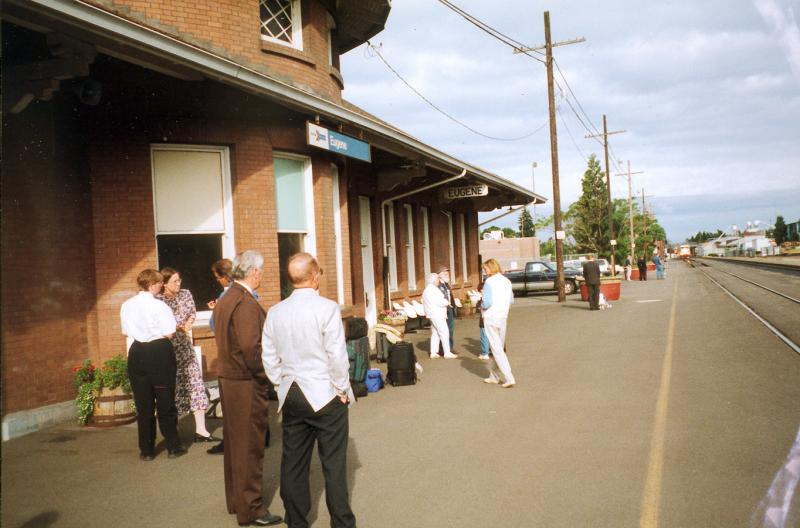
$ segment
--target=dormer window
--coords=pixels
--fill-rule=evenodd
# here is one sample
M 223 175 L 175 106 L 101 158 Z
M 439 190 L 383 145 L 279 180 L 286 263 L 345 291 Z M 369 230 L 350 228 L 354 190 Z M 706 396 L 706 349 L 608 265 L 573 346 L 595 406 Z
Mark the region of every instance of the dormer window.
M 260 15 L 261 39 L 292 47 L 298 49 L 302 49 L 302 42 L 300 0 L 260 0 Z

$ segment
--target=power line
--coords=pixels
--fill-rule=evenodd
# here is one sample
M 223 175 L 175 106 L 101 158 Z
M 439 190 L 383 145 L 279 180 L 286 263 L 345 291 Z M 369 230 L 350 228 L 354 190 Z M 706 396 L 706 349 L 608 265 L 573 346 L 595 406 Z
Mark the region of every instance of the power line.
M 513 48 L 516 52 L 524 54 L 543 64 L 543 60 L 529 53 L 530 47 L 502 33 L 465 11 L 448 0 L 439 0 L 439 2 L 459 15 L 469 22 L 499 41 Z M 542 54 L 539 50 L 534 52 Z
M 599 134 L 599 129 L 592 123 L 591 119 L 586 112 L 572 89 L 568 81 L 562 71 L 558 63 L 554 57 L 553 61 L 559 74 L 563 80 L 569 92 L 573 97 L 578 106 L 587 120 L 592 126 L 594 133 Z M 590 133 L 592 132 L 590 129 Z
M 433 103 L 406 80 L 400 74 L 396 69 L 391 66 L 381 53 L 379 49 L 368 41 L 368 47 L 377 55 L 390 71 L 411 90 L 431 107 L 452 121 L 465 128 L 475 134 L 485 138 L 500 141 L 517 141 L 531 137 L 543 129 L 548 124 L 545 122 L 537 128 L 531 132 L 522 136 L 511 138 L 503 138 L 488 135 L 478 131 L 454 117 Z
M 572 134 L 570 129 L 567 125 L 565 118 L 561 112 L 559 107 L 556 107 L 557 113 L 561 119 L 562 123 L 568 134 L 574 146 L 578 152 L 584 159 L 588 163 L 589 161 L 587 156 L 583 152 L 580 148 L 575 140 L 574 136 Z

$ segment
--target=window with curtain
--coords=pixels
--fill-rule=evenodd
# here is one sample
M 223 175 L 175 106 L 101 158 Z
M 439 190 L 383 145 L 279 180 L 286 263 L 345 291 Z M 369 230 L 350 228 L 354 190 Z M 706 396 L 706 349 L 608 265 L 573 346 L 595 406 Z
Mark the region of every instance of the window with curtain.
M 467 255 L 466 232 L 465 214 L 459 212 L 458 217 L 459 221 L 460 241 L 462 272 L 463 282 L 468 282 L 468 266 Z
M 413 291 L 417 289 L 417 281 L 415 265 L 415 249 L 414 242 L 413 219 L 413 207 L 409 204 L 404 205 L 406 224 L 406 249 L 407 271 L 408 290 Z
M 315 253 L 313 218 L 313 198 L 311 177 L 310 160 L 305 157 L 276 154 L 274 158 L 275 190 L 275 202 L 278 238 L 280 291 L 283 300 L 294 290 L 289 279 L 287 263 L 290 256 L 301 251 Z
M 385 207 L 386 235 L 387 239 L 385 242 L 388 260 L 389 290 L 390 292 L 398 290 L 397 281 L 397 260 L 395 240 L 394 209 L 394 204 L 390 201 Z

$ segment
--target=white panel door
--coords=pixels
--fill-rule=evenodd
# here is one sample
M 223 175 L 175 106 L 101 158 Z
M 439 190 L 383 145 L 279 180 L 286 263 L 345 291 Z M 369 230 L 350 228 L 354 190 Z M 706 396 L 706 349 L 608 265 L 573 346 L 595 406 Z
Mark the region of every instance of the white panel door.
M 362 269 L 364 298 L 366 308 L 365 318 L 370 326 L 377 324 L 377 307 L 375 289 L 372 236 L 371 225 L 371 217 L 370 198 L 359 195 L 360 242 L 361 246 Z

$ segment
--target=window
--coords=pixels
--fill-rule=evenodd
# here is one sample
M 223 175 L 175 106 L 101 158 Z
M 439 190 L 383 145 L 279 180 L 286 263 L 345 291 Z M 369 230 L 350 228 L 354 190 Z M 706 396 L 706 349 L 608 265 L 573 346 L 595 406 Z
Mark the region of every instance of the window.
M 428 277 L 431 273 L 430 252 L 429 221 L 429 211 L 427 207 L 420 207 L 420 209 L 422 220 L 422 230 L 423 268 L 426 282 Z
M 397 280 L 397 265 L 395 239 L 394 210 L 394 205 L 392 201 L 385 205 L 385 213 L 384 220 L 386 227 L 386 238 L 385 245 L 389 268 L 389 291 L 398 291 Z
M 314 220 L 313 186 L 310 160 L 305 157 L 281 153 L 274 155 L 275 192 L 278 239 L 280 288 L 281 298 L 284 299 L 290 295 L 293 289 L 289 280 L 287 264 L 289 257 L 295 253 L 304 251 L 314 255 L 316 251 Z
M 415 264 L 414 233 L 413 232 L 413 207 L 409 204 L 404 204 L 407 231 L 406 242 L 407 276 L 408 286 L 408 291 L 413 291 L 417 289 L 417 282 Z
M 457 276 L 454 257 L 454 226 L 453 213 L 442 211 L 447 216 L 448 232 L 449 267 L 451 276 L 451 285 L 457 283 Z
M 261 35 L 262 39 L 299 49 L 303 49 L 302 42 L 300 0 L 259 0 Z
M 469 281 L 468 266 L 466 244 L 466 235 L 465 216 L 462 212 L 458 214 L 460 235 L 461 251 L 461 258 L 463 281 L 465 283 Z
M 157 267 L 175 267 L 181 274 L 184 288 L 192 291 L 198 311 L 198 320 L 206 319 L 210 313 L 204 309 L 207 302 L 216 299 L 221 290 L 211 276 L 210 268 L 213 263 L 223 257 L 232 258 L 236 252 L 233 243 L 233 219 L 230 194 L 230 178 L 227 148 L 184 145 L 153 145 L 151 149 L 151 163 L 156 234 Z
M 328 14 L 328 28 L 329 26 L 328 37 L 329 65 L 337 69 L 340 69 L 340 62 L 337 41 L 338 35 L 337 37 L 336 21 Z
M 339 304 L 344 304 L 343 257 L 342 237 L 341 214 L 341 205 L 339 191 L 339 173 L 337 165 L 331 163 L 333 212 L 336 260 L 337 300 Z

